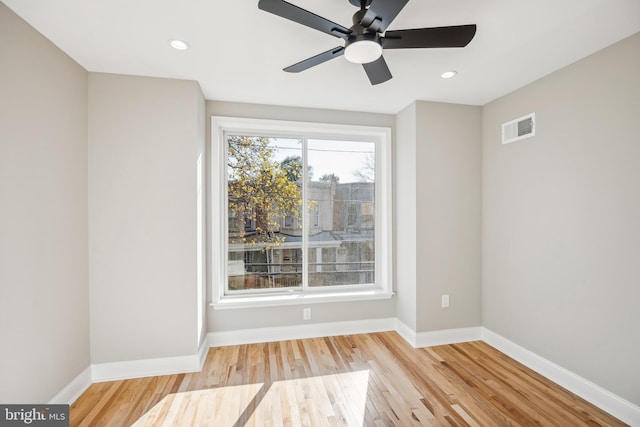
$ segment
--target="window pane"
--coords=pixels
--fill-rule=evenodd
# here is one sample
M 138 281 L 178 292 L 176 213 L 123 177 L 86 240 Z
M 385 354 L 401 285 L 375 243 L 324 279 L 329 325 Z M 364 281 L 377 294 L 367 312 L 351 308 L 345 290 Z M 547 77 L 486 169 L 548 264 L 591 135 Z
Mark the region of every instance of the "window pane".
M 301 140 L 227 135 L 228 249 L 228 290 L 294 287 L 302 286 L 302 263 L 300 210 L 302 203 L 302 145 Z
M 310 224 L 307 231 L 309 250 L 309 286 L 319 287 L 324 286 L 370 284 L 375 282 L 375 238 L 374 234 L 375 190 L 375 144 L 368 142 L 335 141 L 327 140 L 309 140 L 307 148 L 308 156 L 309 179 L 307 196 Z

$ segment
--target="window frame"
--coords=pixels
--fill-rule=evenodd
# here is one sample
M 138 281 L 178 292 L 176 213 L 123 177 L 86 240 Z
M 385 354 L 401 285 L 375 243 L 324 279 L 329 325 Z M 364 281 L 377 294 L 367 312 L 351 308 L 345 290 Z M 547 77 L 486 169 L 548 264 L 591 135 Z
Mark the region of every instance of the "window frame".
M 392 298 L 392 283 L 393 274 L 392 241 L 392 169 L 391 129 L 387 127 L 292 121 L 216 116 L 211 117 L 210 157 L 211 183 L 211 231 L 212 299 L 211 304 L 214 309 L 224 309 L 302 304 L 308 303 Z M 228 223 L 227 200 L 226 135 L 230 133 L 243 135 L 291 138 L 302 136 L 307 139 L 331 139 L 375 142 L 376 146 L 375 197 L 375 281 L 373 285 L 347 285 L 316 289 L 266 291 L 235 292 L 231 295 L 226 294 L 228 245 L 227 231 Z M 303 209 L 303 223 L 307 223 L 308 211 Z

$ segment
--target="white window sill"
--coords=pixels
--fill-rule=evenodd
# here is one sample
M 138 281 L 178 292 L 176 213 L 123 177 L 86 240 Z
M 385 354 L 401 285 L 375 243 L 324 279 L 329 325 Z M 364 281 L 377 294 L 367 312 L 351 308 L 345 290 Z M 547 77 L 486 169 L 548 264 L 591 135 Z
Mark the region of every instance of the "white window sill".
M 340 292 L 330 293 L 311 293 L 303 294 L 299 293 L 291 294 L 265 295 L 246 297 L 225 297 L 218 301 L 209 304 L 216 310 L 267 307 L 277 306 L 294 305 L 317 303 L 324 303 L 388 299 L 392 298 L 395 293 L 391 292 L 378 290 L 368 290 L 366 291 Z

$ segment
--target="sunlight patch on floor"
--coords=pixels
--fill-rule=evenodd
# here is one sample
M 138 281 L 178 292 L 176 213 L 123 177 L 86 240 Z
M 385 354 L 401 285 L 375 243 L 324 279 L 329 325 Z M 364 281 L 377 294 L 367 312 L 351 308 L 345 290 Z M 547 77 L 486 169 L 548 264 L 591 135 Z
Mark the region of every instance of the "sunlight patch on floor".
M 132 425 L 136 427 L 168 425 L 200 426 L 211 425 L 220 426 L 286 424 L 301 425 L 328 424 L 351 426 L 362 426 L 364 422 L 369 376 L 369 370 L 278 381 L 273 382 L 270 386 L 260 383 L 224 387 L 176 393 L 166 396 Z

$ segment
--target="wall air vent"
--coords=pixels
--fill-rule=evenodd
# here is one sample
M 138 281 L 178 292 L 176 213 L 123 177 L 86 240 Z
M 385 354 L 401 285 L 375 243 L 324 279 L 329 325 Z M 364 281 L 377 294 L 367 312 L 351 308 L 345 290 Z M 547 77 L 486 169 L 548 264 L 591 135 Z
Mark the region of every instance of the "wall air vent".
M 535 136 L 535 113 L 532 113 L 502 124 L 502 144 L 505 144 L 517 141 L 534 136 Z

